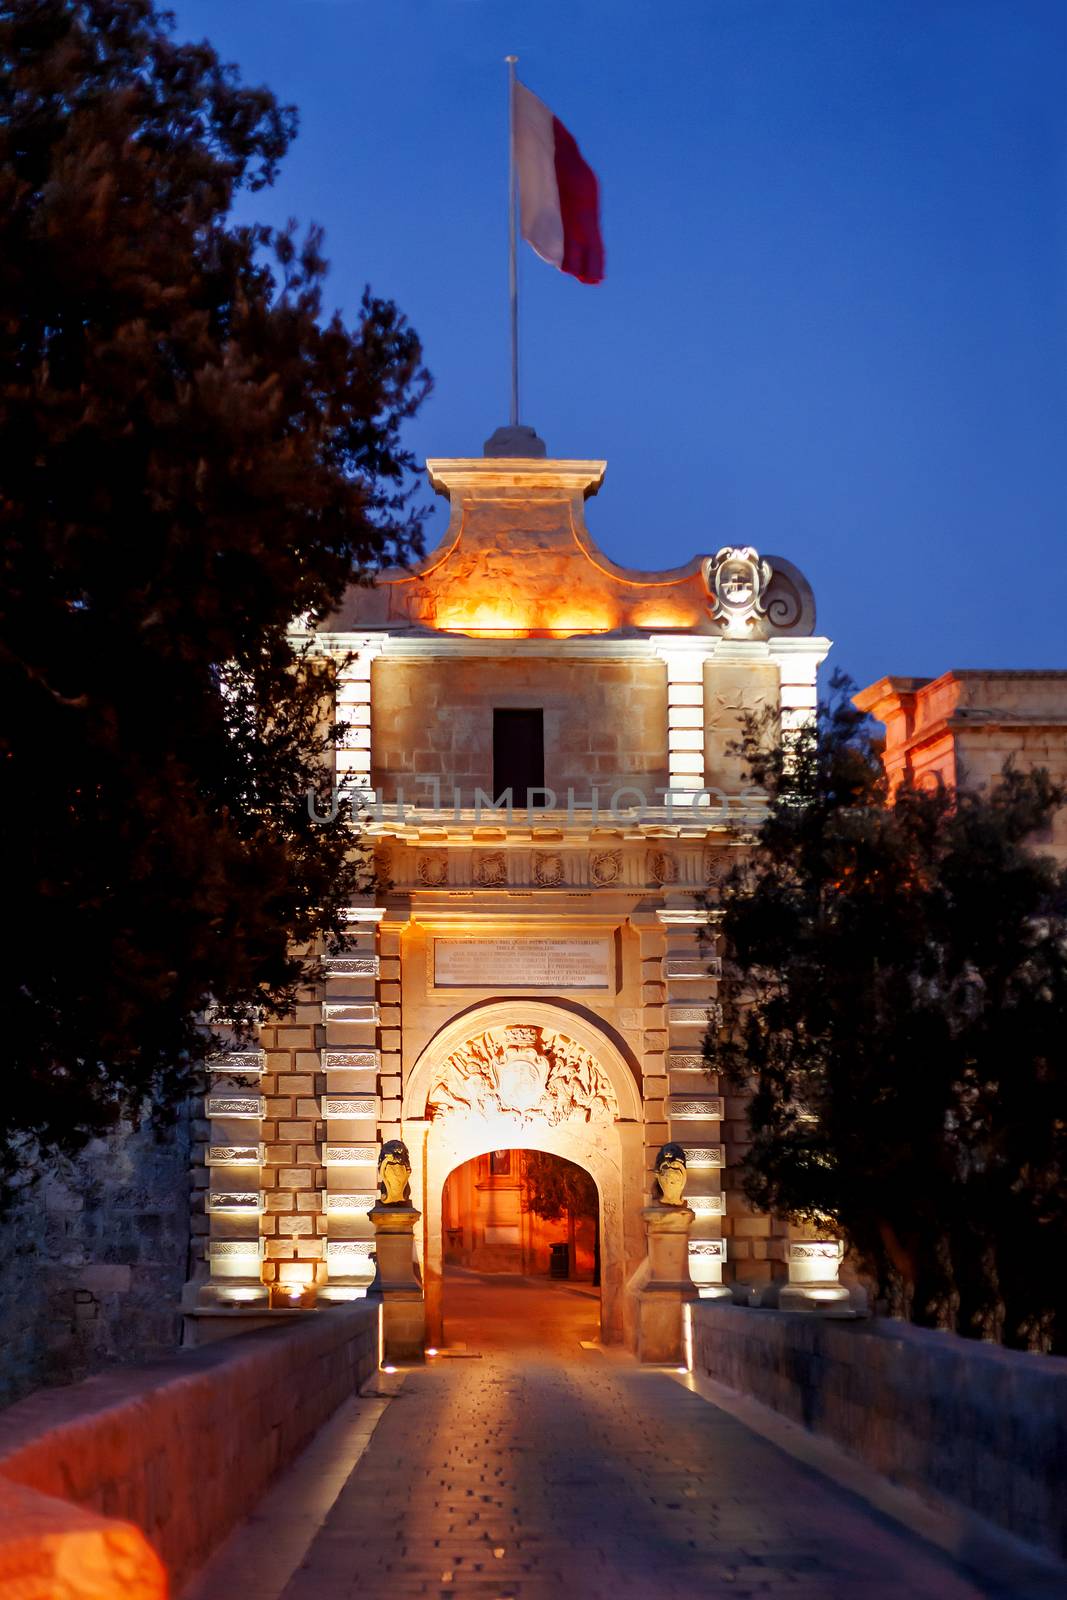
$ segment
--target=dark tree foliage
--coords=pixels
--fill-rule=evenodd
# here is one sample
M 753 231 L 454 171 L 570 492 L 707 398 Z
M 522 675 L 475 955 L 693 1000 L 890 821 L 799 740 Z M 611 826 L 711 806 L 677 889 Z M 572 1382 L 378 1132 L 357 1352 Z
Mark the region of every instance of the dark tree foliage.
M 988 793 L 903 787 L 891 798 L 867 721 L 850 704 L 848 681 L 838 678 L 813 730 L 783 739 L 767 721 L 750 720 L 741 741 L 753 781 L 768 792 L 768 810 L 748 859 L 723 885 L 721 904 L 725 954 L 723 1031 L 706 1042 L 709 1064 L 736 1084 L 750 1085 L 750 1146 L 743 1165 L 745 1192 L 765 1210 L 839 1230 L 872 1274 L 893 1310 L 922 1323 L 1029 1348 L 1067 1350 L 1067 1300 L 1061 1268 L 1067 1242 L 1067 875 L 1033 844 L 1065 797 L 1043 771 L 1006 771 Z
M 269 185 L 295 131 L 296 117 L 266 90 L 245 88 L 207 44 L 181 45 L 150 0 L 0 0 L 0 662 L 3 850 L 8 929 L 18 934 L 2 967 L 5 1062 L 0 1171 L 13 1172 L 30 1131 L 41 1149 L 69 1150 L 150 1095 L 157 1105 L 174 1104 L 205 1041 L 196 1018 L 211 1001 L 238 1020 L 289 1004 L 303 969 L 289 947 L 333 931 L 362 869 L 343 810 L 334 829 L 310 821 L 305 792 L 326 790 L 331 729 L 321 710 L 330 675 L 286 639 L 293 618 L 322 618 L 354 578 L 418 546 L 418 516 L 409 509 L 413 464 L 398 437 L 428 388 L 418 341 L 394 306 L 367 293 L 354 328 L 323 314 L 321 237 L 226 222 L 236 190 Z
M 593 1283 L 600 1284 L 600 1254 L 599 1199 L 595 1182 L 589 1173 L 574 1163 L 546 1152 L 528 1150 L 523 1153 L 526 1204 L 532 1212 L 550 1222 L 567 1221 L 570 1269 L 573 1274 L 576 1266 L 576 1222 L 582 1219 L 590 1219 L 595 1223 Z
M 574 1163 L 548 1153 L 530 1150 L 524 1153 L 524 1171 L 527 1208 L 547 1221 L 559 1221 L 568 1218 L 596 1218 L 598 1214 L 598 1197 L 595 1182 L 585 1170 Z

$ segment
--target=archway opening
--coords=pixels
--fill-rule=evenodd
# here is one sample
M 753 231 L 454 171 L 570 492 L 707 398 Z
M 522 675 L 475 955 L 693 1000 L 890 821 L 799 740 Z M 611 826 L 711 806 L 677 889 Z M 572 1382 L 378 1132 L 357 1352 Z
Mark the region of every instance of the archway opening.
M 557 1154 L 529 1147 L 489 1150 L 461 1163 L 448 1174 L 442 1193 L 444 1343 L 450 1347 L 526 1349 L 577 1353 L 580 1345 L 600 1337 L 601 1209 L 596 1183 L 584 1167 Z

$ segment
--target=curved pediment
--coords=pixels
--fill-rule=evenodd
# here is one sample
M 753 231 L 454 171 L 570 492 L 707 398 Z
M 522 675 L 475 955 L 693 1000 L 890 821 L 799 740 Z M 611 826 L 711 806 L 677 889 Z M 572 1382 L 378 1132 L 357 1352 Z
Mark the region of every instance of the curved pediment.
M 369 587 L 353 587 L 327 631 L 353 631 L 376 627 L 487 638 L 546 637 L 683 632 L 756 639 L 812 635 L 815 625 L 814 596 L 800 572 L 783 558 L 731 546 L 694 557 L 682 566 L 655 572 L 619 566 L 597 548 L 584 521 L 583 502 L 601 487 L 605 462 L 488 458 L 430 460 L 427 464 L 431 485 L 451 501 L 451 518 L 443 540 L 420 562 L 410 568 L 386 568 Z M 754 586 L 742 600 L 742 571 L 752 555 Z

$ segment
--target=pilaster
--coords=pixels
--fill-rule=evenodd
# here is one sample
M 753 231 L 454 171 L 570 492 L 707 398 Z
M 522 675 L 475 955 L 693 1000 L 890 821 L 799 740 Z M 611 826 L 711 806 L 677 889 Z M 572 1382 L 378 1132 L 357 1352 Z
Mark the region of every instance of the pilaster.
M 721 1134 L 723 1103 L 717 1076 L 709 1071 L 703 1055 L 704 1034 L 718 1013 L 718 979 L 722 963 L 707 942 L 711 934 L 708 912 L 700 905 L 665 907 L 655 913 L 667 936 L 663 962 L 669 1041 L 666 1059 L 668 1096 L 666 1102 L 667 1139 L 685 1148 L 688 1174 L 686 1201 L 695 1215 L 688 1246 L 690 1274 L 699 1294 L 711 1298 L 725 1293 L 722 1281 L 727 1249 L 722 1223 L 725 1207 L 721 1184 L 724 1156 Z
M 201 1306 L 247 1306 L 266 1303 L 267 1291 L 261 1280 L 262 1247 L 261 1222 L 264 1206 L 263 1173 L 266 1102 L 264 1095 L 266 1056 L 262 1048 L 225 1049 L 206 1063 L 208 1087 L 204 1106 L 207 1130 L 203 1169 L 194 1170 L 194 1183 L 202 1199 L 206 1273 L 196 1299 Z
M 326 1282 L 319 1297 L 326 1300 L 348 1300 L 364 1296 L 374 1273 L 373 1230 L 368 1215 L 378 1199 L 376 1173 L 380 1108 L 379 1083 L 381 1056 L 378 1040 L 380 1009 L 379 990 L 381 966 L 377 945 L 378 926 L 385 911 L 378 907 L 359 905 L 348 908 L 348 934 L 343 950 L 324 959 L 326 972 L 321 1060 L 324 1089 L 321 1105 L 324 1132 L 321 1200 Z

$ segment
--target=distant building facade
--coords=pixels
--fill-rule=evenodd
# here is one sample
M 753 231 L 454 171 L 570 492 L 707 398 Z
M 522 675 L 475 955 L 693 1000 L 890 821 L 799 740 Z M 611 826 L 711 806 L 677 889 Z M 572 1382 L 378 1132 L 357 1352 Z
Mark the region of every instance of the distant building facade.
M 891 676 L 880 679 L 855 696 L 855 704 L 886 726 L 884 763 L 893 788 L 906 781 L 922 786 L 937 784 L 982 788 L 998 777 L 1009 759 L 1020 770 L 1044 767 L 1056 781 L 1067 782 L 1067 671 L 993 670 L 951 670 L 934 679 Z M 1067 862 L 1067 809 L 1053 819 L 1048 836 L 1034 843 Z

